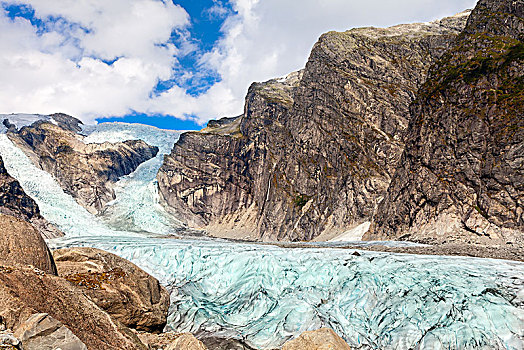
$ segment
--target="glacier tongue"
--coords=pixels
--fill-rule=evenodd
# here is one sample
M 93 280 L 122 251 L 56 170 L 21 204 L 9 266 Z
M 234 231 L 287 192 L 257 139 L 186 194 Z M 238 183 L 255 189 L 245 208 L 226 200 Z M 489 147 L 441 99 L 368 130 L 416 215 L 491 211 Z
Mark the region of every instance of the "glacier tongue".
M 169 214 L 159 202 L 159 198 L 156 175 L 163 161 L 163 156 L 171 151 L 174 144 L 178 139 L 181 131 L 164 130 L 145 125 L 120 123 L 103 123 L 95 126 L 83 126 L 83 132 L 88 135 L 83 141 L 87 143 L 119 142 L 132 139 L 141 139 L 151 145 L 159 147 L 159 152 L 156 157 L 140 165 L 132 174 L 122 177 L 115 185 L 116 200 L 110 203 L 100 217 L 112 227 L 138 232 L 148 232 L 158 234 L 173 234 L 184 229 L 184 225 Z
M 83 142 L 90 143 L 117 142 L 133 139 L 141 139 L 160 148 L 159 154 L 154 158 L 140 165 L 133 173 L 120 179 L 114 186 L 117 199 L 110 204 L 101 216 L 95 217 L 82 207 L 69 195 L 65 193 L 51 175 L 35 166 L 31 161 L 4 133 L 0 134 L 0 153 L 10 174 L 16 178 L 24 189 L 38 204 L 44 217 L 69 236 L 128 235 L 134 232 L 160 234 L 174 234 L 184 229 L 184 225 L 175 219 L 160 205 L 156 183 L 156 174 L 162 163 L 164 154 L 169 153 L 181 132 L 161 129 L 139 124 L 104 123 L 102 124 L 83 127 L 83 132 L 86 136 Z M 47 120 L 51 117 L 35 115 L 16 115 L 19 117 L 11 119 L 20 126 L 39 120 Z
M 17 179 L 26 193 L 36 201 L 43 216 L 50 222 L 54 224 L 69 236 L 128 235 L 130 233 L 112 229 L 106 225 L 100 220 L 78 204 L 71 196 L 65 193 L 53 177 L 48 173 L 35 166 L 31 160 L 15 145 L 11 141 L 6 134 L 0 134 L 0 154 L 10 175 Z
M 524 264 L 508 261 L 454 257 L 418 256 L 360 251 L 360 256 L 344 249 L 288 249 L 267 245 L 154 238 L 121 238 L 111 239 L 94 237 L 88 240 L 66 239 L 59 242 L 61 246 L 92 246 L 113 252 L 132 261 L 158 278 L 163 284 L 173 288 L 168 328 L 180 331 L 190 331 L 197 334 L 210 333 L 219 336 L 240 338 L 257 349 L 275 349 L 289 338 L 307 330 L 328 326 L 344 337 L 354 349 L 524 349 Z

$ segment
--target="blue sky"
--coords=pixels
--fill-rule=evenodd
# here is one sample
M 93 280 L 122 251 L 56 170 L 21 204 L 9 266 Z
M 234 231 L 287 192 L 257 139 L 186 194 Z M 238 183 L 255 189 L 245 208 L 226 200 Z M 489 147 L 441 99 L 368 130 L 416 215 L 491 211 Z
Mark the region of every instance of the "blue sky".
M 225 15 L 217 16 L 208 11 L 217 3 L 212 0 L 185 0 L 172 2 L 183 7 L 191 19 L 190 29 L 192 40 L 198 46 L 199 50 L 191 53 L 179 59 L 180 64 L 179 71 L 198 73 L 199 69 L 198 53 L 211 50 L 221 35 L 220 29 L 226 18 L 226 14 L 233 11 L 229 3 L 221 3 Z M 149 115 L 132 111 L 124 116 L 107 116 L 95 119 L 99 122 L 118 121 L 133 123 L 145 123 L 162 128 L 181 130 L 199 129 L 203 127 L 193 120 L 183 120 L 167 115 Z M 27 19 L 42 33 L 49 30 L 49 23 L 56 23 L 60 18 L 51 18 L 47 21 L 37 17 L 32 6 L 25 4 L 10 4 L 3 1 L 2 5 L 7 15 L 11 19 L 18 17 Z M 185 82 L 183 86 L 189 94 L 196 96 L 207 91 L 212 85 L 220 81 L 220 76 L 215 72 L 210 71 L 204 77 L 196 77 Z M 154 93 L 160 93 L 167 90 L 177 83 L 176 78 L 161 81 L 155 86 Z M 178 39 L 178 34 L 174 32 L 171 39 L 175 44 Z
M 475 0 L 369 0 L 365 2 L 354 0 L 175 0 L 0 0 L 0 61 L 3 65 L 0 77 L 0 113 L 46 113 L 63 112 L 80 118 L 86 123 L 109 121 L 139 122 L 164 128 L 188 130 L 201 128 L 208 120 L 242 113 L 245 93 L 252 82 L 283 76 L 304 66 L 312 46 L 323 32 L 370 25 L 384 26 L 417 21 L 427 21 L 453 14 L 475 5 Z

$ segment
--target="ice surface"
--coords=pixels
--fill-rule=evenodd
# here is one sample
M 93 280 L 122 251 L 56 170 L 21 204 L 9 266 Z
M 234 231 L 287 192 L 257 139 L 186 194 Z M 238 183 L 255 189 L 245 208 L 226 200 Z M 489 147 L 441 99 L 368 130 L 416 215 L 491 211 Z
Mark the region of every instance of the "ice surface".
M 4 119 L 8 119 L 10 123 L 15 125 L 17 129 L 20 129 L 21 127 L 30 125 L 35 122 L 39 120 L 44 120 L 49 121 L 53 123 L 56 123 L 52 117 L 47 115 L 31 114 L 24 114 L 21 113 L 17 114 L 0 114 L 0 132 L 5 132 L 6 128 L 3 124 Z
M 168 328 L 180 331 L 190 331 L 197 334 L 208 332 L 218 336 L 239 338 L 260 349 L 272 349 L 281 346 L 286 340 L 303 332 L 325 326 L 331 327 L 356 349 L 524 349 L 524 264 L 508 261 L 454 257 L 420 256 L 359 251 L 360 256 L 353 255 L 351 250 L 329 248 L 321 249 L 308 248 L 288 249 L 267 245 L 151 238 L 120 238 L 111 240 L 94 237 L 89 240 L 67 239 L 57 243 L 62 246 L 92 246 L 113 252 L 132 261 L 158 278 L 164 284 L 173 289 Z

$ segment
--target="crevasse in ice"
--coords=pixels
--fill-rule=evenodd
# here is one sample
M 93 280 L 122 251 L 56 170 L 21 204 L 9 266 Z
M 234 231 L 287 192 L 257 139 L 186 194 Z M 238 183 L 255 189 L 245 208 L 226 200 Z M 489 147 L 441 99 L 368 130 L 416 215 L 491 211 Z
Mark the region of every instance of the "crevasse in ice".
M 117 185 L 117 199 L 100 219 L 91 215 L 60 189 L 50 175 L 40 170 L 4 135 L 0 135 L 0 152 L 10 173 L 18 179 L 26 191 L 38 202 L 45 217 L 66 232 L 67 237 L 49 242 L 52 247 L 90 246 L 108 250 L 132 261 L 155 276 L 173 292 L 168 329 L 242 339 L 255 348 L 264 349 L 277 348 L 288 339 L 304 331 L 325 326 L 333 328 L 355 349 L 524 349 L 524 263 L 497 260 L 430 256 L 418 256 L 360 251 L 360 255 L 352 255 L 353 251 L 336 248 L 305 248 L 285 249 L 270 245 L 233 243 L 217 240 L 202 240 L 147 237 L 136 232 L 166 233 L 173 224 L 159 206 L 154 179 L 162 156 L 143 164 L 132 174 L 121 179 Z M 128 126 L 121 124 L 102 124 L 84 129 L 87 142 L 119 141 L 138 138 L 162 148 L 160 153 L 167 153 L 178 134 L 142 126 Z

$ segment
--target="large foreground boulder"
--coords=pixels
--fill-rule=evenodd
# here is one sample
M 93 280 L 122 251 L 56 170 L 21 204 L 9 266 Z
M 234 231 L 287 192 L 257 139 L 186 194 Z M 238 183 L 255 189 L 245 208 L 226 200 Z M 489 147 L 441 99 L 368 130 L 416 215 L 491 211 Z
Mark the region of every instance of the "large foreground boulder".
M 161 332 L 167 323 L 167 313 L 169 305 L 169 294 L 165 288 L 161 286 L 157 279 L 148 274 L 130 262 L 113 254 L 95 248 L 69 248 L 57 250 L 53 252 L 60 276 L 74 283 L 100 307 L 110 314 L 113 319 L 117 320 L 127 326 L 141 331 L 154 332 Z
M 305 332 L 297 338 L 285 343 L 282 350 L 351 350 L 350 346 L 332 330 L 328 328 L 322 328 L 317 330 Z
M 44 240 L 38 231 L 29 223 L 13 216 L 0 214 L 0 235 L 1 239 L 0 250 L 0 264 L 8 265 L 21 266 L 31 265 L 47 273 L 53 274 L 57 274 L 56 267 L 52 256 Z
M 41 271 L 33 268 L 15 268 L 7 266 L 0 266 L 0 317 L 5 327 L 16 331 L 23 326 L 25 320 L 38 313 L 45 313 L 65 326 L 75 335 L 91 350 L 145 350 L 146 348 L 130 330 L 116 321 L 112 320 L 110 316 L 95 304 L 78 288 L 67 280 Z

